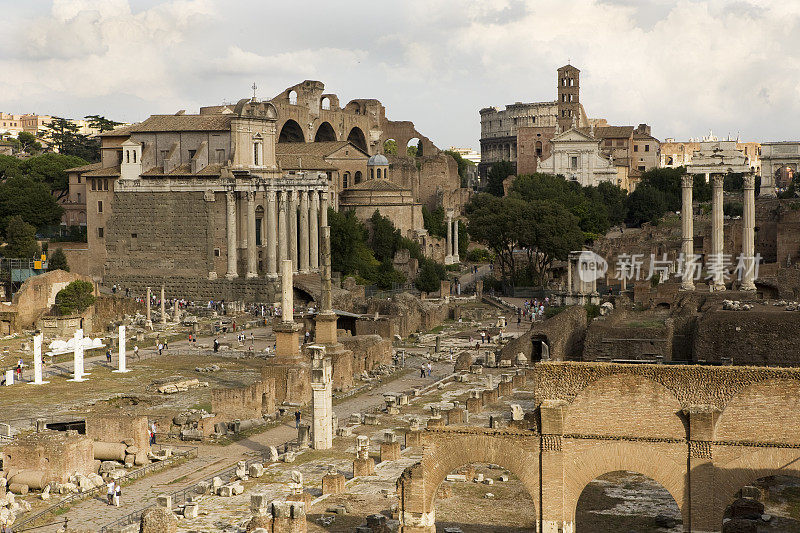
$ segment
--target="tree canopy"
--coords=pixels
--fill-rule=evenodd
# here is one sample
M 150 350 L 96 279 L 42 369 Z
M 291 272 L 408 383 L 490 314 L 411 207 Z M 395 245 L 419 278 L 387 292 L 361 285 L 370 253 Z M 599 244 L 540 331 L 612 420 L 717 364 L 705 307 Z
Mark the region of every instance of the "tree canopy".
M 0 183 L 0 227 L 6 227 L 10 217 L 19 216 L 25 222 L 32 225 L 35 230 L 45 226 L 59 223 L 64 210 L 56 201 L 46 184 L 35 181 L 28 177 L 12 177 Z
M 68 315 L 76 313 L 81 313 L 95 302 L 95 298 L 93 294 L 94 290 L 92 283 L 81 280 L 77 280 L 68 284 L 65 288 L 58 292 L 55 299 L 55 303 L 59 311 L 63 315 Z
M 8 219 L 5 225 L 6 245 L 3 251 L 4 256 L 10 258 L 31 259 L 38 253 L 39 249 L 38 243 L 35 236 L 36 229 L 33 225 L 28 224 L 19 216 L 13 216 Z
M 503 181 L 509 176 L 515 174 L 515 167 L 510 161 L 500 161 L 493 164 L 490 168 L 487 177 L 486 192 L 500 197 L 504 195 Z
M 70 271 L 66 256 L 61 248 L 56 248 L 53 252 L 49 254 L 48 259 L 48 271 L 59 270 Z
M 100 144 L 99 140 L 80 133 L 77 125 L 69 119 L 58 117 L 53 117 L 51 121 L 46 126 L 44 136 L 60 154 L 76 156 L 89 161 L 99 161 L 100 157 Z

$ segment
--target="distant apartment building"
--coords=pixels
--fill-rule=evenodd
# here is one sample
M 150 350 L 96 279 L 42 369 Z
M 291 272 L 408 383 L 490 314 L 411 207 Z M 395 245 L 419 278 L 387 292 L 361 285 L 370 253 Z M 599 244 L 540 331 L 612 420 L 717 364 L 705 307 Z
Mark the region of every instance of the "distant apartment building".
M 0 112 L 0 135 L 16 137 L 23 129 L 21 115 L 17 115 Z
M 735 149 L 743 155 L 745 159 L 744 164 L 757 174 L 761 174 L 761 144 L 756 142 L 743 142 L 737 139 L 728 139 L 721 141 L 711 131 L 708 136 L 700 138 L 692 138 L 685 142 L 676 140 L 668 137 L 661 145 L 661 151 L 659 159 L 659 166 L 665 168 L 687 167 L 693 163 L 694 153 L 712 151 L 715 145 L 725 142 L 725 148 Z
M 459 154 L 462 158 L 467 160 L 477 165 L 481 162 L 481 156 L 479 152 L 473 149 L 469 148 L 462 148 L 451 146 L 448 150 Z

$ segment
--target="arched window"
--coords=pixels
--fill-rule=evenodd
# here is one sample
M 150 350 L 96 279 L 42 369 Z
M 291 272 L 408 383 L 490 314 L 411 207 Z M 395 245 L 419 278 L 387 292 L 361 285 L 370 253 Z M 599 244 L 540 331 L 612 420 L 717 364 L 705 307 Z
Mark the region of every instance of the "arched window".
M 374 173 L 376 169 L 372 168 L 370 170 L 370 179 L 374 179 L 375 177 Z
M 126 155 L 126 163 L 130 163 L 130 150 L 127 150 L 125 151 Z
M 321 109 L 325 110 L 329 110 L 330 108 L 330 99 L 327 97 L 326 97 L 322 99 L 321 104 Z
M 262 142 L 254 142 L 253 147 L 253 166 L 261 166 L 263 163 L 262 146 Z
M 354 183 L 357 184 L 361 182 L 362 180 L 362 175 L 361 171 L 356 171 L 354 177 Z
M 135 149 L 133 152 L 133 163 L 136 163 L 137 161 L 137 152 Z
M 293 90 L 289 92 L 289 103 L 293 105 L 297 105 L 297 92 Z
M 350 176 L 349 172 L 345 172 L 343 176 L 342 183 L 342 187 L 346 189 L 349 185 L 349 180 Z
M 542 143 L 541 141 L 537 141 L 535 144 L 535 150 L 536 156 L 542 157 Z
M 380 179 L 381 177 L 381 170 L 379 167 L 377 170 L 377 178 Z

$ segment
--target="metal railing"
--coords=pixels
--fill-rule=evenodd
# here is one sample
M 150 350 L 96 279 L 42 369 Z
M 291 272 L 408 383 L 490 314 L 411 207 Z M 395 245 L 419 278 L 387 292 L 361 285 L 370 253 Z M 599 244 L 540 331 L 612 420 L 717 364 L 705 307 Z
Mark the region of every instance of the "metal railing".
M 188 495 L 199 494 L 198 487 L 201 483 L 210 483 L 215 477 L 219 477 L 224 481 L 232 477 L 238 467 L 238 462 L 220 471 L 218 471 L 207 477 L 189 486 L 170 493 L 173 505 L 180 505 L 186 503 Z M 100 528 L 98 533 L 113 533 L 125 526 L 139 522 L 145 511 L 158 505 L 154 503 L 135 511 Z M 251 465 L 257 463 L 262 463 L 264 459 L 258 458 L 254 458 L 245 461 L 247 469 Z
M 33 526 L 38 521 L 58 509 L 93 496 L 96 493 L 101 493 L 105 490 L 105 486 L 103 486 L 72 494 L 43 510 L 23 519 L 12 526 L 12 533 L 36 529 L 43 526 Z M 162 469 L 181 459 L 193 457 L 197 457 L 199 447 L 182 445 L 156 445 L 159 449 L 168 448 L 178 448 L 183 449 L 172 453 L 170 458 L 160 461 L 151 463 L 141 468 L 134 470 L 119 478 L 118 482 L 122 483 L 140 478 L 148 474 Z M 60 521 L 50 525 L 60 524 Z

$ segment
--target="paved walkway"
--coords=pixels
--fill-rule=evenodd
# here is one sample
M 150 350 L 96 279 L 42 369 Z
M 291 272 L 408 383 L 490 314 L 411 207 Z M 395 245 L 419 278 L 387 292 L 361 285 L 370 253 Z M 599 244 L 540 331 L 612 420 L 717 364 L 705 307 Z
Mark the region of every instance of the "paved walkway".
M 80 525 L 89 528 L 99 528 L 148 505 L 161 493 L 178 491 L 233 465 L 238 461 L 247 459 L 266 450 L 270 446 L 276 446 L 295 439 L 298 434 L 293 424 L 284 424 L 238 441 L 227 446 L 199 445 L 198 456 L 177 467 L 169 468 L 138 480 L 123 488 L 121 507 L 110 507 L 102 497 L 96 497 L 76 504 L 67 512 L 60 516 L 58 525 L 37 529 L 40 533 L 56 533 L 66 516 L 73 526 Z M 341 402 L 333 408 L 340 421 L 346 421 L 351 413 L 363 411 L 384 404 L 383 395 L 388 392 L 397 392 L 421 385 L 426 385 L 451 373 L 453 367 L 447 363 L 435 363 L 432 378 L 419 378 L 417 372 L 419 361 L 409 360 L 407 364 L 408 370 L 400 377 L 367 392 Z

